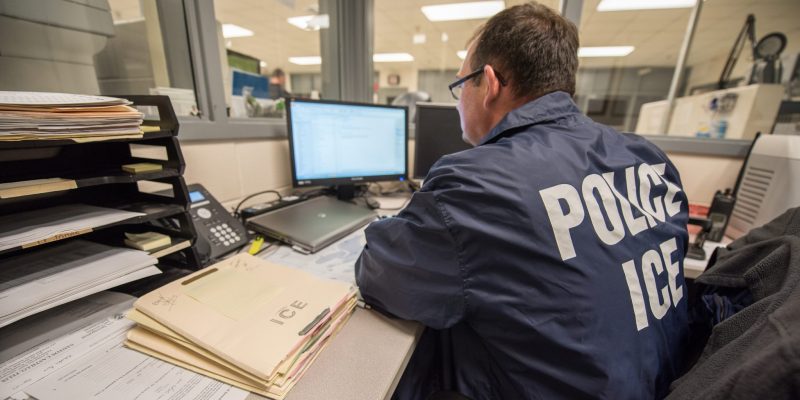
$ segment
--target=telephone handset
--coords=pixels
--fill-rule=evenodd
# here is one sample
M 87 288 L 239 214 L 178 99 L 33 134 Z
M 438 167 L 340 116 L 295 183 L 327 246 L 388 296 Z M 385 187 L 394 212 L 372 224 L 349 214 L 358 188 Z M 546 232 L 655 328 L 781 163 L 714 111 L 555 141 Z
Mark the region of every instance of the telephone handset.
M 240 221 L 233 217 L 201 184 L 190 184 L 188 188 L 190 200 L 189 211 L 198 236 L 197 248 L 204 266 L 209 263 L 232 251 L 239 249 L 248 242 L 247 231 Z

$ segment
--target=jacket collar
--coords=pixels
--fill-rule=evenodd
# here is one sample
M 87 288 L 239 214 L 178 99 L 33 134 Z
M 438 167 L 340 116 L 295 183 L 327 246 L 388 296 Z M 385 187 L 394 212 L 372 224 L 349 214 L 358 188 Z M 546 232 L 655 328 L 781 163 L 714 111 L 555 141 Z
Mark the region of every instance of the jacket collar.
M 478 145 L 481 145 L 492 142 L 498 139 L 507 131 L 526 126 L 554 120 L 575 114 L 582 115 L 569 94 L 561 91 L 557 91 L 545 95 L 529 102 L 509 112 L 490 132 Z

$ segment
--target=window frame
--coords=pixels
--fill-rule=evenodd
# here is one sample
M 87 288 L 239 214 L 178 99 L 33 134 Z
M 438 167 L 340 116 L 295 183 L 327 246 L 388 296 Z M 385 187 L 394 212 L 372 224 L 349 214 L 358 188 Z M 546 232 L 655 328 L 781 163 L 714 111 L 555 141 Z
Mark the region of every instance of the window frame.
M 181 134 L 179 138 L 183 140 L 226 140 L 287 138 L 287 132 L 285 118 L 246 119 L 230 118 L 227 114 L 221 63 L 219 56 L 219 43 L 217 39 L 216 22 L 213 0 L 183 0 L 192 65 L 194 70 L 196 99 L 201 113 L 200 117 L 179 117 Z

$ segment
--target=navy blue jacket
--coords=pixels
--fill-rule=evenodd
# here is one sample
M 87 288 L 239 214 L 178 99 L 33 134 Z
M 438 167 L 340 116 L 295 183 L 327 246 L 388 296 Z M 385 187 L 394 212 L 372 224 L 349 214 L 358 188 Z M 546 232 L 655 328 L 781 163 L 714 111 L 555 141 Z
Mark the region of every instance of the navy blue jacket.
M 419 321 L 428 327 L 429 344 L 418 348 L 414 357 L 427 361 L 412 361 L 395 397 L 425 397 L 430 389 L 454 389 L 475 399 L 648 399 L 664 397 L 669 384 L 680 372 L 687 333 L 686 292 L 683 275 L 688 207 L 677 170 L 660 150 L 639 136 L 623 135 L 582 115 L 568 94 L 557 91 L 530 102 L 506 115 L 477 147 L 441 158 L 431 169 L 420 192 L 415 193 L 407 207 L 395 217 L 373 222 L 366 230 L 367 243 L 356 265 L 356 280 L 366 303 L 400 318 Z

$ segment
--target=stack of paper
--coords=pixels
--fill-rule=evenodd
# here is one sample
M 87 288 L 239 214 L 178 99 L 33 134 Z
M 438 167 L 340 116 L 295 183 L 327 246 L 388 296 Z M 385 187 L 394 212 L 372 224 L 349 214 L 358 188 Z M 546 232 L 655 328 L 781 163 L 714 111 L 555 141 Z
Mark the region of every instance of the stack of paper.
M 115 315 L 123 314 L 130 310 L 136 298 L 126 294 L 108 291 L 102 291 L 97 293 L 53 308 L 17 322 L 0 330 L 0 341 L 5 346 L 0 351 L 0 364 L 4 363 L 39 346 L 64 335 Z M 4 398 L 1 392 L 0 398 Z
M 92 296 L 72 302 L 25 319 L 0 330 L 0 343 L 11 348 L 0 350 L 0 399 L 23 399 L 54 400 L 73 399 L 96 400 L 198 400 L 244 400 L 250 393 L 122 347 L 126 334 L 135 324 L 121 315 L 131 307 L 135 298 L 121 293 L 101 292 Z
M 131 348 L 235 386 L 276 399 L 283 399 L 336 332 L 342 327 L 355 306 L 355 288 L 345 283 L 321 279 L 303 271 L 274 264 L 247 254 L 240 254 L 140 297 L 128 317 L 140 324 L 130 331 L 125 345 Z
M 142 251 L 123 248 L 117 248 L 81 240 L 74 240 L 49 247 L 12 256 L 0 261 L 0 327 L 10 324 L 25 317 L 97 292 L 161 272 L 155 265 L 158 260 Z
M 41 92 L 24 92 L 0 91 L 0 141 L 71 139 L 77 141 L 90 141 L 120 138 L 135 138 L 142 136 L 141 126 L 144 114 L 129 106 L 130 102 L 124 99 L 110 97 Z
M 125 211 L 82 204 L 72 204 L 0 216 L 0 251 L 21 246 L 25 248 L 90 232 L 94 228 L 136 217 L 146 215 L 142 213 Z

